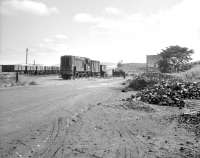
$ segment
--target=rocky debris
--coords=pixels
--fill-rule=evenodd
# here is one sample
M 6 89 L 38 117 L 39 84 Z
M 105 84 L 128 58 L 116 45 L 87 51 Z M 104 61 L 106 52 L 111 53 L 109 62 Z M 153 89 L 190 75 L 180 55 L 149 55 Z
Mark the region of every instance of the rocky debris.
M 155 108 L 154 110 L 150 105 L 143 102 L 138 101 L 134 100 L 132 100 L 129 98 L 125 100 L 121 100 L 123 101 L 127 101 L 126 102 L 120 105 L 123 109 L 129 110 L 129 109 L 141 111 L 148 112 L 155 112 Z
M 187 129 L 195 133 L 196 136 L 200 137 L 200 112 L 193 114 L 182 114 L 178 117 L 178 121 L 180 125 L 181 125 Z
M 180 107 L 180 108 L 185 106 L 185 104 L 184 100 L 187 99 L 200 99 L 200 88 L 199 83 L 180 82 L 178 81 L 173 80 L 169 80 L 167 81 L 162 81 L 150 87 L 148 87 L 142 90 L 135 95 L 135 98 L 147 103 L 160 105 L 167 106 L 175 106 Z

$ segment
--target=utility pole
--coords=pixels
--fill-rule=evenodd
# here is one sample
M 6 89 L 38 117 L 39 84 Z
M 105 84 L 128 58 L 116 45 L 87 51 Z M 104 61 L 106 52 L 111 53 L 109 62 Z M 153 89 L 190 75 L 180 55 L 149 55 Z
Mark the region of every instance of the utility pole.
M 28 48 L 26 48 L 26 61 L 25 72 L 27 75 L 27 70 L 28 58 Z
M 28 48 L 26 48 L 26 64 L 27 66 L 28 56 Z

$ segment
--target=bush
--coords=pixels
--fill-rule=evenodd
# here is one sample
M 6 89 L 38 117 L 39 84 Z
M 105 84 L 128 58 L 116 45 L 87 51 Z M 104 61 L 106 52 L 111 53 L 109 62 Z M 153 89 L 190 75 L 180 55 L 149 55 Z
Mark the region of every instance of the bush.
M 155 84 L 157 82 L 153 80 L 148 80 L 142 77 L 138 77 L 136 78 L 131 81 L 130 82 L 128 86 L 130 88 L 134 90 L 140 90 L 146 88 L 147 86 L 151 86 Z
M 171 75 L 165 75 L 157 73 L 158 74 L 143 74 L 137 77 L 129 83 L 129 88 L 136 90 L 140 90 L 141 91 L 137 93 L 134 98 L 139 99 L 139 100 L 147 103 L 160 105 L 169 106 L 176 106 L 180 108 L 184 107 L 185 105 L 184 99 L 200 99 L 200 83 L 194 82 L 185 82 L 179 78 L 175 77 Z
M 157 83 L 158 83 L 163 80 L 174 79 L 178 80 L 174 76 L 160 73 L 143 73 L 135 77 L 134 78 L 133 80 L 129 81 L 129 85 L 128 88 L 130 88 L 134 90 L 141 90 L 147 87 L 150 87 Z
M 28 84 L 31 85 L 36 85 L 38 84 L 34 81 L 32 81 Z

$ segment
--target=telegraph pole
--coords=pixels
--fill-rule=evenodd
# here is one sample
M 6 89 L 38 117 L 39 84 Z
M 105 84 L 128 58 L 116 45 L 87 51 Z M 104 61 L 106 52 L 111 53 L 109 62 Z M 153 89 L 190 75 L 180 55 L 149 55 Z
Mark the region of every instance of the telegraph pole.
M 26 61 L 25 72 L 27 75 L 27 70 L 28 58 L 28 48 L 26 48 Z
M 26 48 L 26 64 L 27 66 L 28 56 L 28 48 Z

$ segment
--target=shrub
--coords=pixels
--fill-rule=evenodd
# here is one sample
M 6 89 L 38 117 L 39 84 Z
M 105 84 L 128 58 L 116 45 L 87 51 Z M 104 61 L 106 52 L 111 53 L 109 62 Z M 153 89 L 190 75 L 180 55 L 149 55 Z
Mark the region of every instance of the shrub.
M 142 77 L 138 77 L 136 78 L 129 82 L 129 83 L 128 87 L 134 90 L 140 90 L 146 88 L 147 86 L 151 86 L 155 84 L 157 82 L 153 80 L 148 80 Z
M 34 81 L 32 81 L 28 84 L 31 85 L 36 85 L 38 84 Z

